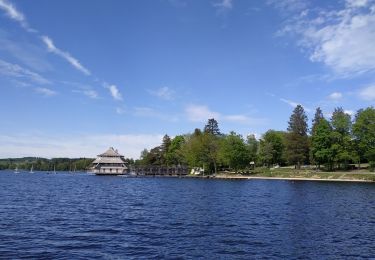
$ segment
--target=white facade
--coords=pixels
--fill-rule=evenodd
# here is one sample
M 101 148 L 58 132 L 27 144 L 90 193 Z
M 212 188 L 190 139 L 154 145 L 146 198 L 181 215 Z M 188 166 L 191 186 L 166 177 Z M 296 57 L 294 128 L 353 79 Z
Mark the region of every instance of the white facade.
M 118 175 L 125 174 L 128 168 L 126 167 L 125 163 L 124 156 L 119 154 L 117 150 L 116 150 L 112 147 L 110 147 L 105 153 L 98 155 L 97 159 L 91 164 L 93 164 L 92 169 L 93 173 L 97 174 L 98 175 Z

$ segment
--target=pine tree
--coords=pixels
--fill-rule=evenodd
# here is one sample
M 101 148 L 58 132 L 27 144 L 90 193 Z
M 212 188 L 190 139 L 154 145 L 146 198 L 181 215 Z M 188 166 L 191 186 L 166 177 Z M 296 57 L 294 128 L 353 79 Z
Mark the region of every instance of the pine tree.
M 313 118 L 312 123 L 311 134 L 314 134 L 315 129 L 317 124 L 319 124 L 319 122 L 323 119 L 324 119 L 323 113 L 320 107 L 319 106 L 316 110 L 314 117 L 314 120 Z
M 207 133 L 209 133 L 213 135 L 217 136 L 221 135 L 220 130 L 218 124 L 218 123 L 213 117 L 211 120 L 210 118 L 204 128 L 204 132 Z
M 300 166 L 307 158 L 309 148 L 307 132 L 308 132 L 307 117 L 303 108 L 301 105 L 297 105 L 292 114 L 289 121 L 288 132 L 286 139 L 286 152 L 287 158 L 289 162 L 295 164 L 296 169 L 300 169 Z

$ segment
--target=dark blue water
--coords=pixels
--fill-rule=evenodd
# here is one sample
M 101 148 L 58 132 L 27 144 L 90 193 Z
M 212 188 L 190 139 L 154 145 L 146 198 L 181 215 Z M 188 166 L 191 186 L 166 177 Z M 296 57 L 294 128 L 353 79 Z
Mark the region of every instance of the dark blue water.
M 0 258 L 8 259 L 21 258 L 54 258 L 77 259 L 97 258 L 112 259 L 147 258 L 206 258 L 215 259 L 292 258 L 315 259 L 375 258 L 375 184 L 299 182 L 249 180 L 235 181 L 159 178 L 127 178 L 64 174 L 48 175 L 43 173 L 23 174 L 1 171 L 0 176 Z

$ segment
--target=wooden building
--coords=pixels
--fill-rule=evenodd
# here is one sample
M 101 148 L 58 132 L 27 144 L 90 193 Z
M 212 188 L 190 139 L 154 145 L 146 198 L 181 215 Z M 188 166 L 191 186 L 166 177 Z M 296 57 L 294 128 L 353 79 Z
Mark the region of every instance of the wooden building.
M 107 151 L 99 155 L 98 155 L 97 159 L 94 160 L 92 164 L 92 171 L 97 175 L 119 175 L 126 174 L 128 169 L 126 165 L 125 164 L 124 156 L 119 154 L 117 150 L 116 150 L 112 147 L 110 147 Z

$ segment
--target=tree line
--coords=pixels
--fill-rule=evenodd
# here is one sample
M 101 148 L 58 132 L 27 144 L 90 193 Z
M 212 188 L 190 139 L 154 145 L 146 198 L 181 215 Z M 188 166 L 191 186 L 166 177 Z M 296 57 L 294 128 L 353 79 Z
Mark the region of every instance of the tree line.
M 279 131 L 271 129 L 265 132 L 258 141 L 253 134 L 245 138 L 233 131 L 227 134 L 221 133 L 217 121 L 213 118 L 208 120 L 203 129 L 195 129 L 193 133 L 178 135 L 173 138 L 167 135 L 163 136 L 162 144 L 149 150 L 143 149 L 140 159 L 135 161 L 135 165 L 146 165 L 169 166 L 187 165 L 191 167 L 204 167 L 206 172 L 215 173 L 220 170 L 230 170 L 237 171 L 249 168 L 253 163 L 257 166 L 271 167 L 277 165 L 281 166 L 292 165 L 299 170 L 302 165 L 313 165 L 317 168 L 332 171 L 337 169 L 348 170 L 355 164 L 360 167 L 361 163 L 369 163 L 369 168 L 373 170 L 375 166 L 375 109 L 371 107 L 358 110 L 353 118 L 340 107 L 335 108 L 330 119 L 325 118 L 321 109 L 317 107 L 310 129 L 308 125 L 308 119 L 303 107 L 299 104 L 293 111 L 288 122 L 288 127 L 286 131 Z
M 32 166 L 34 171 L 53 171 L 54 169 L 57 171 L 82 171 L 86 170 L 90 167 L 92 162 L 95 159 L 87 158 L 79 158 L 75 159 L 65 158 L 55 158 L 51 159 L 30 157 L 23 158 L 16 158 L 0 159 L 0 170 L 9 169 L 15 169 L 16 167 L 19 169 L 30 170 Z

